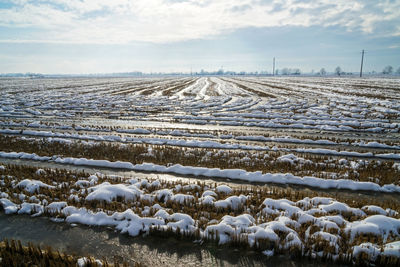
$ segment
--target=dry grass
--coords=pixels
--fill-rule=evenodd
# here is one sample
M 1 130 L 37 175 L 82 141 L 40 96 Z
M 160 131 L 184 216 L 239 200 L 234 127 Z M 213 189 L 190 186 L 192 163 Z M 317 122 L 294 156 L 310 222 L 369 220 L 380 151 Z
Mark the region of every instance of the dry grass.
M 298 176 L 312 176 L 329 179 L 336 179 L 343 178 L 358 181 L 364 181 L 377 183 L 381 185 L 394 183 L 399 185 L 399 170 L 393 167 L 394 161 L 377 161 L 371 160 L 366 164 L 359 164 L 357 170 L 348 165 L 342 165 L 338 163 L 338 159 L 322 155 L 294 153 L 306 161 L 294 164 L 287 162 L 278 161 L 277 158 L 283 155 L 282 152 L 266 151 L 249 151 L 194 148 L 159 145 L 135 144 L 124 144 L 108 142 L 94 142 L 90 143 L 78 141 L 70 143 L 50 142 L 45 139 L 29 139 L 18 137 L 0 135 L 0 147 L 7 152 L 18 152 L 35 153 L 41 156 L 47 156 L 58 155 L 64 157 L 82 157 L 101 160 L 118 161 L 124 161 L 139 164 L 145 162 L 163 165 L 178 164 L 201 167 L 227 169 L 242 169 L 248 171 L 260 171 L 264 173 L 291 173 Z
M 219 209 L 212 206 L 208 206 L 200 205 L 197 200 L 205 190 L 216 187 L 217 183 L 196 182 L 196 188 L 192 189 L 184 189 L 184 186 L 188 186 L 192 184 L 180 180 L 176 181 L 155 179 L 147 178 L 149 184 L 155 181 L 160 181 L 160 187 L 140 187 L 144 192 L 149 194 L 161 188 L 174 189 L 180 184 L 183 188 L 178 192 L 192 194 L 194 197 L 193 201 L 189 201 L 184 205 L 180 205 L 174 202 L 155 199 L 152 203 L 144 201 L 124 201 L 116 199 L 113 203 L 109 203 L 98 201 L 84 201 L 79 203 L 68 199 L 71 193 L 71 189 L 78 193 L 81 188 L 73 185 L 78 179 L 87 179 L 91 174 L 81 171 L 71 171 L 63 169 L 44 169 L 45 171 L 41 173 L 37 172 L 38 168 L 24 165 L 6 165 L 5 170 L 0 170 L 1 177 L 3 178 L 5 185 L 0 187 L 2 191 L 8 194 L 13 202 L 17 203 L 22 203 L 18 194 L 23 193 L 29 197 L 32 195 L 17 187 L 13 186 L 14 180 L 19 181 L 24 179 L 39 180 L 47 184 L 52 185 L 55 183 L 64 185 L 54 189 L 40 188 L 40 200 L 45 199 L 50 203 L 54 201 L 65 201 L 69 204 L 87 207 L 91 209 L 103 209 L 113 211 L 123 211 L 128 207 L 137 207 L 140 211 L 146 206 L 157 204 L 170 208 L 175 212 L 183 212 L 189 214 L 195 219 L 200 219 L 202 212 L 211 214 L 208 219 L 219 218 L 227 212 L 233 215 L 241 214 L 251 206 L 251 214 L 256 215 L 260 210 L 263 201 L 267 198 L 279 199 L 284 198 L 295 202 L 307 197 L 311 198 L 316 197 L 329 197 L 341 202 L 345 203 L 352 207 L 359 208 L 368 205 L 374 205 L 379 206 L 385 209 L 389 208 L 400 212 L 400 202 L 395 198 L 365 197 L 359 197 L 356 202 L 352 196 L 343 195 L 338 192 L 322 192 L 265 186 L 248 186 L 246 185 L 234 187 L 232 193 L 227 195 L 219 193 L 217 199 L 224 199 L 230 196 L 237 195 L 245 195 L 249 197 L 245 205 L 237 210 L 227 209 Z M 127 181 L 127 178 L 121 177 L 115 177 L 99 176 L 98 184 L 105 182 L 109 182 L 113 184 L 123 183 Z M 84 199 L 88 193 L 85 189 L 83 194 L 79 192 L 81 199 Z M 351 219 L 351 215 L 342 214 L 342 215 Z
M 75 267 L 79 257 L 62 253 L 49 246 L 44 249 L 37 245 L 30 243 L 26 246 L 22 245 L 21 241 L 4 239 L 0 244 L 0 265 L 3 266 L 13 267 L 30 266 L 56 267 L 67 266 Z M 116 261 L 113 263 L 109 263 L 105 260 L 99 260 L 103 267 L 112 266 L 128 266 L 128 263 L 119 263 Z M 99 266 L 95 259 L 92 257 L 86 257 L 86 267 L 95 267 Z M 134 266 L 141 266 L 136 262 Z

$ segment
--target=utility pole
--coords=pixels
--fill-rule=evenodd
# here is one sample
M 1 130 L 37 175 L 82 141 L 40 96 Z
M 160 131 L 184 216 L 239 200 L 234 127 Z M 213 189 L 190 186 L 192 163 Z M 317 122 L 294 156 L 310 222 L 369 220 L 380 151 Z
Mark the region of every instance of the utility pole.
M 362 51 L 361 65 L 360 72 L 360 77 L 362 77 L 363 66 L 364 52 L 364 48 Z
M 273 71 L 272 75 L 275 76 L 275 56 L 273 59 Z

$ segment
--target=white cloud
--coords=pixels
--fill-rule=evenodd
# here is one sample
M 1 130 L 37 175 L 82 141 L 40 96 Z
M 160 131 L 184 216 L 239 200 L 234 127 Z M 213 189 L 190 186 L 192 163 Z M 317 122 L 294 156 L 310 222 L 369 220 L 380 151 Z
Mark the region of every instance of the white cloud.
M 162 43 L 208 38 L 224 33 L 247 27 L 268 27 L 292 25 L 308 27 L 316 25 L 321 26 L 341 26 L 350 31 L 360 30 L 368 34 L 382 34 L 375 32 L 376 26 L 383 24 L 391 25 L 384 34 L 389 35 L 394 35 L 398 34 L 397 26 L 400 22 L 400 1 L 392 1 L 360 0 L 356 1 L 338 0 L 334 2 L 326 0 L 303 1 L 293 0 L 273 0 L 269 1 L 255 0 L 226 0 L 222 1 L 204 0 L 112 0 L 62 0 L 44 1 L 16 0 L 12 8 L 0 9 L 0 26 L 11 28 L 17 31 L 23 28 L 34 29 L 29 36 L 22 35 L 17 38 L 8 38 L 6 32 L 2 34 L 3 41 L 28 42 L 103 43 L 114 43 L 121 44 L 139 41 Z

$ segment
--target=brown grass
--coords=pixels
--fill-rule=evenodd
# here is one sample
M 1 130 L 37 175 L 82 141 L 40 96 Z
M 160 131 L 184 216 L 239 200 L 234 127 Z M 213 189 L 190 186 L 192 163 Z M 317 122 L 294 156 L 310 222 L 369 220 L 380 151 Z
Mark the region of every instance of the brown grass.
M 12 240 L 4 239 L 0 244 L 0 265 L 3 266 L 15 267 L 24 266 L 46 266 L 52 267 L 69 266 L 73 267 L 77 266 L 77 261 L 79 257 L 66 254 L 53 249 L 52 247 L 48 246 L 44 249 L 37 245 L 35 245 L 29 242 L 27 246 L 23 246 L 20 240 Z M 86 259 L 86 267 L 97 267 L 98 265 L 95 258 L 88 256 Z M 102 266 L 128 266 L 128 263 L 119 263 L 116 261 L 111 264 L 104 260 L 100 260 Z M 133 266 L 141 266 L 138 262 Z
M 294 153 L 306 160 L 311 160 L 311 163 L 302 163 L 292 164 L 276 160 L 283 152 L 265 151 L 249 151 L 194 148 L 160 145 L 134 144 L 124 144 L 108 142 L 94 142 L 90 144 L 79 141 L 69 144 L 57 142 L 50 142 L 45 139 L 29 139 L 13 136 L 0 135 L 0 145 L 2 151 L 35 153 L 42 156 L 58 155 L 64 157 L 82 157 L 94 159 L 103 159 L 111 161 L 124 161 L 139 164 L 146 162 L 163 165 L 178 164 L 201 167 L 227 169 L 243 169 L 247 171 L 260 171 L 264 173 L 291 173 L 298 176 L 312 176 L 329 179 L 331 174 L 336 174 L 338 178 L 344 178 L 359 181 L 375 182 L 381 185 L 394 183 L 399 184 L 399 171 L 393 167 L 393 161 L 384 161 L 379 163 L 371 159 L 368 165 L 360 166 L 357 170 L 353 170 L 350 166 L 338 164 L 338 159 L 322 155 Z M 151 154 L 147 153 L 151 149 Z

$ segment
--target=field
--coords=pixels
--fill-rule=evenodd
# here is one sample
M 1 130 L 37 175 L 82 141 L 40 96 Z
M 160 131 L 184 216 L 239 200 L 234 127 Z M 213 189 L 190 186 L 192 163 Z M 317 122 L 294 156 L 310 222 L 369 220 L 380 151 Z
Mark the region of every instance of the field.
M 391 78 L 245 77 L 178 77 L 171 77 L 117 78 L 0 79 L 0 205 L 6 214 L 24 214 L 49 217 L 53 220 L 70 224 L 107 226 L 132 236 L 148 234 L 163 237 L 186 237 L 199 243 L 210 242 L 260 251 L 266 258 L 287 253 L 301 257 L 351 264 L 400 264 L 400 79 Z M 67 170 L 62 167 L 102 168 L 108 174 Z M 117 175 L 121 170 L 141 173 L 140 177 Z M 167 173 L 176 179 L 161 178 Z M 51 164 L 62 166 L 56 169 Z

